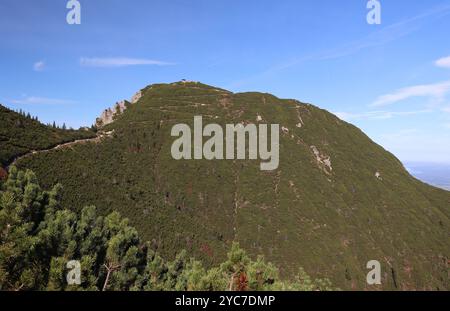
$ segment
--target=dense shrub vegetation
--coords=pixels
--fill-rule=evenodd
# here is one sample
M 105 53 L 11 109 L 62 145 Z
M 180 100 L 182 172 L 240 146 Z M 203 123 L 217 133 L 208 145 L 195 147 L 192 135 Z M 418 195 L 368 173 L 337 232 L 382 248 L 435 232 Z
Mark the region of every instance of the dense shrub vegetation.
M 95 206 L 84 207 L 80 213 L 61 208 L 59 195 L 62 185 L 56 185 L 49 191 L 42 190 L 33 172 L 29 170 L 25 172 L 11 167 L 7 181 L 1 186 L 0 199 L 0 290 L 242 290 L 328 290 L 332 289 L 328 280 L 312 280 L 301 268 L 298 275 L 290 281 L 281 281 L 276 266 L 265 262 L 262 256 L 253 261 L 235 242 L 232 246 L 225 261 L 218 266 L 206 269 L 200 261 L 187 257 L 185 250 L 180 252 L 173 261 L 165 261 L 149 244 L 142 241 L 134 228 L 115 211 L 104 218 L 97 215 Z M 79 260 L 81 267 L 81 285 L 68 285 L 66 278 L 67 273 L 66 264 L 71 260 Z
M 368 138 L 362 131 L 322 109 L 293 100 L 281 99 L 266 93 L 233 93 L 199 83 L 152 84 L 142 90 L 142 98 L 100 131 L 113 131 L 112 135 L 97 143 L 79 144 L 70 148 L 38 153 L 17 162 L 17 167 L 33 170 L 45 189 L 57 183 L 63 184 L 61 203 L 62 207 L 80 211 L 87 205 L 95 205 L 99 215 L 106 216 L 115 211 L 128 218 L 143 240 L 150 241 L 164 258 L 173 260 L 182 248 L 209 268 L 220 265 L 229 250 L 232 241 L 236 241 L 254 258 L 261 253 L 279 268 L 282 277 L 289 278 L 297 273 L 300 266 L 315 278 L 327 277 L 337 286 L 344 289 L 404 289 L 449 289 L 448 273 L 450 213 L 450 193 L 427 185 L 411 177 L 398 159 Z M 171 134 L 173 124 L 185 123 L 193 127 L 193 116 L 203 116 L 204 124 L 215 123 L 221 125 L 243 123 L 280 124 L 285 130 L 280 132 L 280 167 L 274 172 L 260 172 L 260 161 L 174 160 L 171 155 L 171 145 L 175 139 Z M 366 281 L 367 262 L 373 259 L 379 260 L 382 266 L 382 286 L 369 286 Z
M 38 150 L 47 149 L 59 144 L 66 142 L 84 138 L 94 137 L 96 134 L 89 130 L 76 130 L 66 129 L 65 124 L 59 129 L 55 124 L 51 125 L 45 125 L 41 123 L 35 118 L 31 117 L 29 114 L 19 113 L 13 111 L 1 105 L 0 106 L 0 166 L 4 166 L 10 163 L 16 157 L 32 150 Z

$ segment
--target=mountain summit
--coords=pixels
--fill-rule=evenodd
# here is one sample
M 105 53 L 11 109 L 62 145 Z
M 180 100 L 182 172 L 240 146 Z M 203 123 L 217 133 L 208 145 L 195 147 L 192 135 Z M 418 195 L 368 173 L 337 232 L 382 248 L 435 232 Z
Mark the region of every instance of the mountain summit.
M 356 127 L 341 120 L 333 114 L 312 105 L 263 93 L 236 93 L 195 82 L 182 81 L 170 84 L 155 84 L 142 89 L 132 104 L 113 116 L 108 124 L 102 124 L 101 132 L 109 132 L 108 137 L 94 143 L 85 143 L 33 155 L 19 160 L 17 166 L 32 169 L 44 185 L 63 184 L 63 206 L 78 210 L 87 205 L 96 205 L 103 215 L 115 210 L 128 217 L 144 239 L 152 241 L 152 246 L 169 258 L 183 248 L 207 264 L 220 262 L 234 240 L 251 254 L 262 254 L 279 266 L 284 277 L 288 278 L 302 266 L 313 276 L 330 278 L 336 286 L 345 289 L 449 289 L 448 270 L 450 211 L 450 193 L 427 185 L 413 178 L 394 156 L 372 141 Z M 175 124 L 187 124 L 193 128 L 194 116 L 202 116 L 204 124 L 215 123 L 225 128 L 225 124 L 280 124 L 279 167 L 272 171 L 260 171 L 260 161 L 244 160 L 176 160 L 171 156 L 172 128 Z M 382 285 L 370 286 L 366 283 L 367 263 L 372 260 L 380 261 L 382 270 Z

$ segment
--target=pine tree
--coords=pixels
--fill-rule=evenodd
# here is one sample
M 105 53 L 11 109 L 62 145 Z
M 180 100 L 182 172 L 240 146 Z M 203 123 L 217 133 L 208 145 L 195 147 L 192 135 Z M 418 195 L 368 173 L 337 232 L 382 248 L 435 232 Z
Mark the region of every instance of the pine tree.
M 0 290 L 194 290 L 332 290 L 331 284 L 326 280 L 313 280 L 301 269 L 293 281 L 281 281 L 277 268 L 260 257 L 254 262 L 237 243 L 233 244 L 225 262 L 219 266 L 205 269 L 201 262 L 187 257 L 186 251 L 181 251 L 173 261 L 166 261 L 147 244 L 141 241 L 135 228 L 131 227 L 128 220 L 123 218 L 115 211 L 106 217 L 98 216 L 95 207 L 89 206 L 82 209 L 80 213 L 65 209 L 60 205 L 62 185 L 57 184 L 49 191 L 41 190 L 34 172 L 28 171 L 18 171 L 15 167 L 11 167 L 7 181 L 1 184 L 0 199 Z M 67 263 L 72 260 L 78 260 L 80 264 L 80 285 L 69 285 L 67 281 Z

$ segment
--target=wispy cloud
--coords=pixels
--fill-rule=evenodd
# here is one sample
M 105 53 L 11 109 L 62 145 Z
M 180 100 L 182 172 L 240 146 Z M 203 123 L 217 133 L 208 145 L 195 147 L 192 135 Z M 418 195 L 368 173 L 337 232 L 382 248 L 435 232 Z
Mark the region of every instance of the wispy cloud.
M 263 77 L 270 76 L 275 73 L 298 65 L 310 61 L 319 61 L 335 59 L 352 55 L 364 50 L 387 44 L 410 34 L 418 30 L 427 21 L 431 19 L 436 19 L 450 14 L 450 5 L 444 5 L 435 7 L 423 13 L 387 26 L 362 38 L 354 40 L 340 46 L 295 58 L 275 65 L 264 71 L 244 79 L 239 80 L 229 85 L 229 88 L 239 87 L 252 81 Z
M 33 65 L 33 70 L 39 72 L 44 70 L 46 65 L 44 61 L 40 60 L 42 61 L 35 62 Z
M 446 57 L 445 57 L 437 60 L 435 63 L 436 66 L 446 68 L 450 68 L 450 56 Z
M 364 49 L 371 48 L 384 45 L 417 31 L 427 19 L 443 17 L 450 14 L 450 5 L 444 5 L 435 7 L 423 13 L 387 26 L 377 31 L 376 31 L 361 39 L 353 41 L 346 45 L 329 50 L 317 55 L 318 59 L 330 59 L 337 58 L 354 54 Z
M 346 121 L 349 121 L 365 119 L 379 120 L 382 119 L 390 119 L 394 117 L 401 116 L 408 116 L 415 115 L 432 112 L 432 110 L 426 109 L 427 110 L 405 111 L 400 112 L 384 111 L 372 111 L 360 113 L 337 112 L 334 113 L 340 118 Z
M 64 105 L 77 103 L 75 101 L 63 99 L 50 98 L 42 97 L 37 97 L 31 96 L 29 97 L 25 97 L 21 99 L 18 99 L 10 100 L 11 103 L 16 104 L 22 104 L 41 105 Z
M 84 57 L 80 59 L 80 65 L 88 67 L 120 67 L 129 66 L 150 65 L 163 66 L 174 65 L 174 63 L 167 62 L 163 61 L 149 59 L 129 58 L 124 57 L 112 58 L 86 58 Z
M 403 88 L 400 89 L 389 94 L 383 95 L 377 98 L 370 106 L 375 107 L 385 106 L 393 104 L 410 98 L 417 97 L 428 97 L 432 99 L 435 103 L 441 103 L 444 99 L 446 94 L 450 93 L 450 81 L 440 82 L 441 83 L 419 85 Z
M 445 16 L 445 15 L 450 14 L 450 6 L 444 6 L 436 7 L 424 13 L 398 22 L 385 27 L 377 31 L 373 32 L 367 36 L 337 47 L 304 57 L 288 62 L 283 65 L 279 66 L 280 69 L 287 68 L 308 60 L 321 60 L 334 59 L 352 55 L 362 50 L 384 45 L 401 38 L 414 32 L 420 28 L 420 23 L 429 18 Z
M 362 39 L 351 42 L 349 44 L 326 51 L 319 56 L 320 59 L 328 59 L 337 58 L 354 54 L 361 50 L 384 45 L 408 35 L 418 30 L 421 25 L 420 23 L 428 19 L 442 17 L 450 14 L 450 5 L 443 6 L 437 6 L 423 13 L 387 26 L 370 34 Z

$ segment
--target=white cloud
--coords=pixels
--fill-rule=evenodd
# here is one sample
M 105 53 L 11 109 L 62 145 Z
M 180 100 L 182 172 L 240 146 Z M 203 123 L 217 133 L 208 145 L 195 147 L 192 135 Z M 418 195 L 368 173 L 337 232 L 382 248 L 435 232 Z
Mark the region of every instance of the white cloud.
M 71 104 L 75 103 L 74 101 L 62 99 L 39 97 L 29 96 L 31 97 L 26 97 L 22 99 L 11 100 L 10 102 L 14 104 L 23 104 L 42 105 L 60 105 Z
M 172 63 L 161 61 L 149 59 L 125 58 L 80 58 L 80 65 L 88 67 L 121 67 L 126 66 L 149 65 L 164 66 L 171 65 L 175 65 Z
M 410 98 L 419 97 L 429 97 L 437 102 L 441 102 L 444 98 L 446 94 L 450 92 L 450 81 L 443 82 L 432 84 L 420 85 L 403 88 L 389 94 L 383 95 L 377 98 L 374 103 L 369 106 L 376 107 L 385 106 L 393 104 Z
M 42 71 L 44 70 L 46 65 L 44 61 L 39 61 L 35 63 L 34 62 L 33 69 L 35 71 Z
M 435 65 L 439 67 L 450 68 L 450 56 L 446 57 L 440 59 L 435 62 Z
M 450 129 L 450 123 L 447 123 L 443 124 L 444 127 L 448 129 Z
M 397 116 L 407 116 L 433 112 L 428 109 L 427 110 L 407 111 L 400 112 L 382 111 L 374 111 L 359 113 L 337 112 L 334 113 L 340 118 L 346 121 L 358 120 L 363 119 L 390 119 Z

